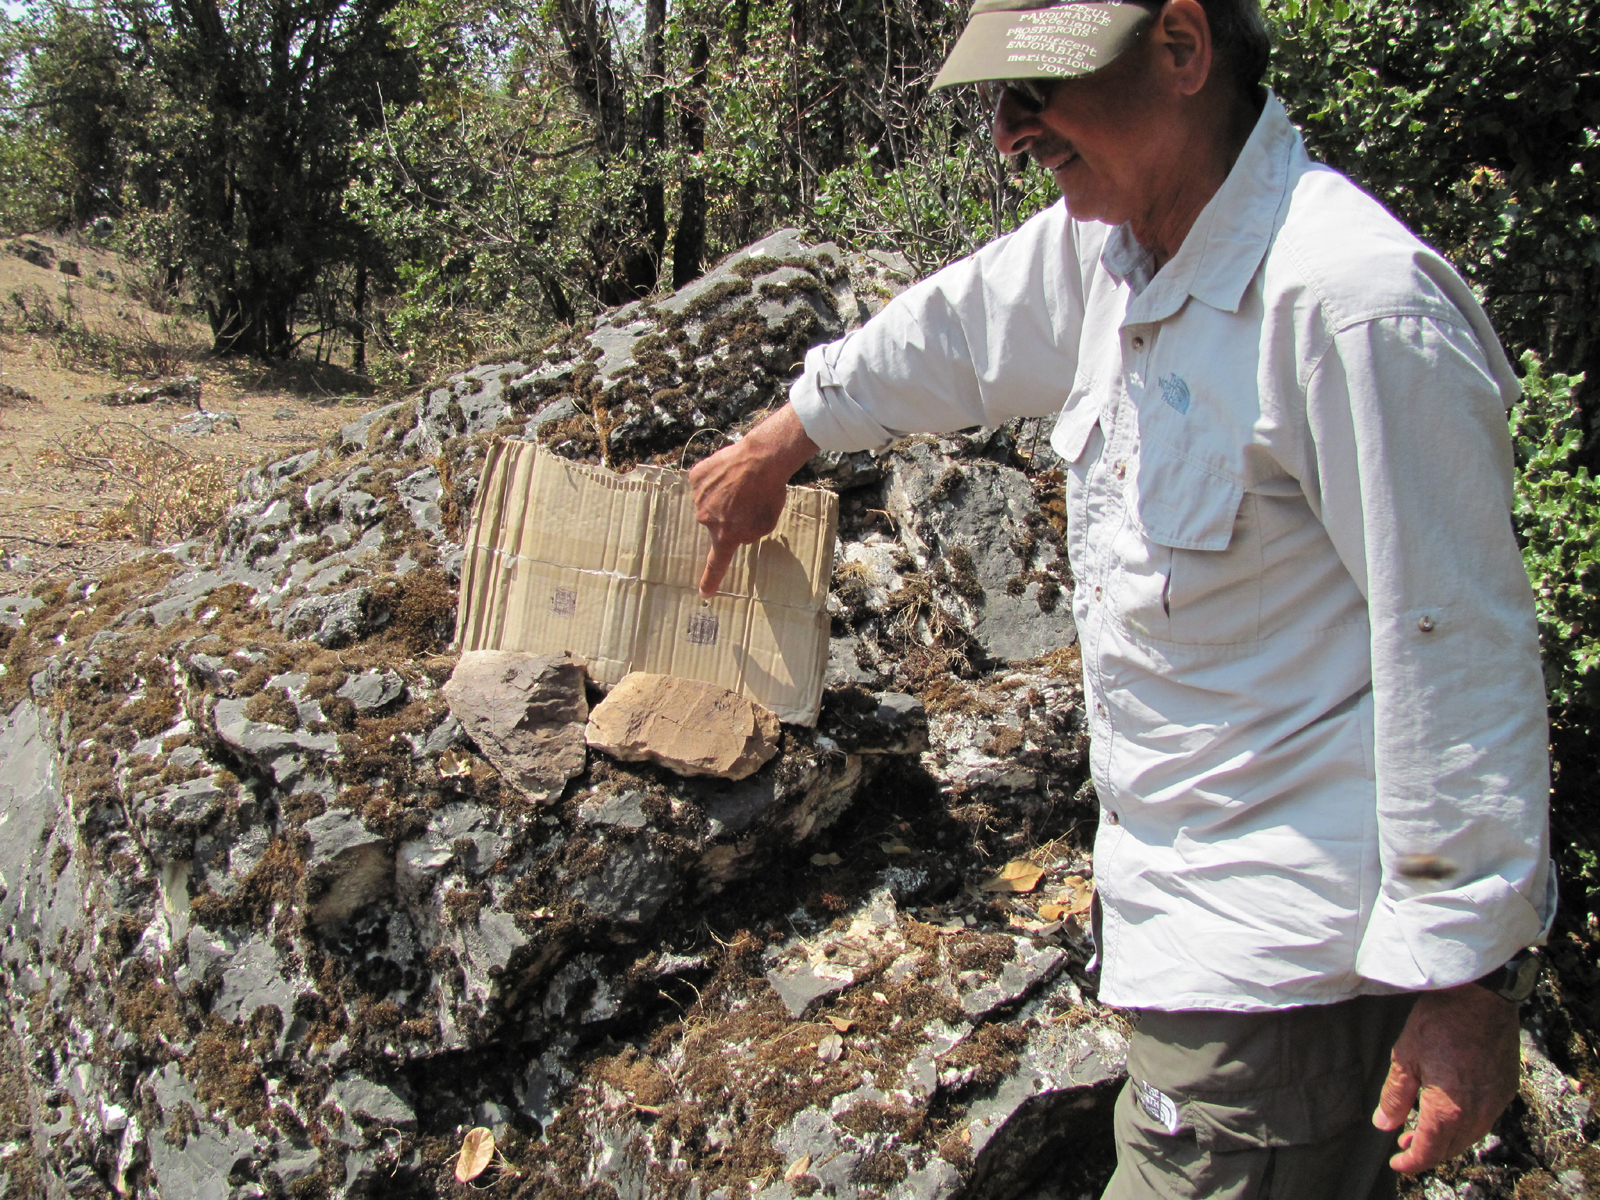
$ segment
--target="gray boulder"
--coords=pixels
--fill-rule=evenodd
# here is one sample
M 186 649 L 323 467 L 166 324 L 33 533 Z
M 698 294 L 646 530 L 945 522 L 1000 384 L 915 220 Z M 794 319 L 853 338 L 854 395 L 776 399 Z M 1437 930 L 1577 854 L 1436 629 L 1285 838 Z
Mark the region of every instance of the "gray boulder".
M 363 416 L 322 447 L 248 471 L 219 534 L 0 608 L 6 642 L 0 856 L 0 980 L 18 1053 L 0 1053 L 0 1083 L 26 1102 L 45 1195 L 210 1196 L 441 1194 L 463 1130 L 484 1123 L 529 1188 L 576 1169 L 588 1183 L 641 1197 L 693 1186 L 706 1161 L 756 1164 L 724 1176 L 737 1194 L 807 1190 L 764 1169 L 794 1147 L 830 1145 L 810 1166 L 843 1189 L 962 1195 L 982 1158 L 915 1133 L 892 1114 L 965 1116 L 1023 1069 L 1005 1049 L 1034 1036 L 1029 1006 L 1061 1001 L 1074 1029 L 1108 1022 L 1064 989 L 1070 930 L 1020 936 L 1003 912 L 963 888 L 1022 826 L 1081 783 L 1069 688 L 1040 667 L 1015 686 L 951 659 L 962 611 L 920 633 L 893 597 L 936 571 L 884 517 L 889 458 L 857 455 L 817 463 L 816 476 L 848 493 L 843 540 L 873 573 L 833 611 L 861 687 L 829 694 L 822 729 L 770 728 L 746 778 L 683 777 L 655 763 L 585 754 L 586 687 L 576 663 L 525 664 L 469 683 L 478 665 L 450 654 L 465 529 L 490 440 L 520 435 L 584 461 L 679 463 L 714 446 L 699 428 L 742 429 L 777 399 L 807 345 L 860 323 L 910 279 L 903 262 L 808 244 L 789 231 L 735 256 L 676 298 L 635 304 Z M 934 447 L 939 456 L 996 461 L 1008 443 L 1000 436 Z M 1025 782 L 981 774 L 1003 758 L 1012 727 L 1030 769 Z M 998 739 L 982 764 L 962 758 L 960 739 Z M 1028 704 L 1034 691 L 1064 709 L 1059 726 Z M 1017 1122 L 1000 1112 L 990 1146 Z M 594 425 L 597 399 L 615 424 Z
M 969 633 L 990 657 L 1001 660 L 1030 660 L 1069 646 L 1077 639 L 1066 593 L 1065 565 L 1027 477 L 1016 468 L 982 460 L 952 461 L 926 442 L 913 442 L 892 454 L 884 506 L 896 521 L 902 542 L 937 585 L 937 604 Z

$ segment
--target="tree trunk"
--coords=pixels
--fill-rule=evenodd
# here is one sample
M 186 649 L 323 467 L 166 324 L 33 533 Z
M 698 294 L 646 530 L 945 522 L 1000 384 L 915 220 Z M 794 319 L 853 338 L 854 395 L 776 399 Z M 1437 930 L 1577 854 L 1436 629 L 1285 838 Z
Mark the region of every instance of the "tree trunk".
M 667 239 L 664 188 L 659 169 L 659 157 L 666 147 L 665 123 L 664 30 L 666 15 L 666 0 L 644 0 L 643 82 L 644 95 L 639 143 L 639 163 L 642 174 L 639 189 L 639 204 L 643 214 L 644 245 L 629 255 L 624 269 L 630 288 L 638 296 L 647 295 L 655 288 Z
M 578 98 L 595 124 L 598 147 L 603 155 L 619 154 L 626 148 L 626 104 L 613 62 L 611 41 L 596 0 L 558 0 L 555 13 L 572 76 L 572 85 Z
M 698 171 L 692 170 L 681 184 L 679 218 L 673 245 L 673 287 L 679 289 L 702 273 L 706 224 L 706 204 L 705 181 Z M 703 91 L 707 78 L 710 42 L 702 31 L 696 37 L 691 53 L 692 72 L 689 95 L 685 99 L 680 122 L 680 133 L 684 146 L 691 154 L 698 155 L 704 151 L 705 111 Z
M 365 320 L 368 279 L 368 270 L 366 264 L 357 267 L 352 305 L 353 315 L 351 369 L 356 374 L 366 374 L 366 338 L 367 334 Z
M 296 294 L 270 285 L 252 284 L 217 289 L 207 304 L 209 322 L 213 335 L 213 351 L 222 356 L 244 355 L 265 359 L 286 358 L 293 348 L 292 331 Z

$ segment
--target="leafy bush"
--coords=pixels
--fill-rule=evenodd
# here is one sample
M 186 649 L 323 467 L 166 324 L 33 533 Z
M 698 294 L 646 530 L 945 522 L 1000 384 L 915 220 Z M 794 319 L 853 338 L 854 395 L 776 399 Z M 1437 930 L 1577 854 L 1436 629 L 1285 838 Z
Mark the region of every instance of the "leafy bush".
M 1481 295 L 1505 343 L 1535 349 L 1551 369 L 1600 379 L 1600 340 L 1592 314 L 1600 307 L 1600 216 L 1594 201 L 1600 167 L 1600 9 L 1584 0 L 1339 0 L 1333 7 L 1308 0 L 1275 0 L 1269 13 L 1275 29 L 1273 84 L 1304 131 L 1311 153 L 1362 182 L 1425 240 L 1446 254 Z M 1574 379 L 1575 393 L 1588 411 L 1592 406 Z
M 9 233 L 40 230 L 56 222 L 65 209 L 68 174 L 51 136 L 28 103 L 21 77 L 30 41 L 26 28 L 4 16 L 0 16 L 0 231 Z
M 1514 518 L 1528 575 L 1535 591 L 1550 703 L 1555 718 L 1571 720 L 1579 707 L 1593 706 L 1597 681 L 1594 672 L 1600 661 L 1600 500 L 1600 481 L 1576 462 L 1582 438 L 1579 415 L 1572 393 L 1582 377 L 1546 372 L 1536 354 L 1529 350 L 1522 357 L 1524 397 L 1512 409 L 1511 427 L 1518 469 L 1515 484 Z

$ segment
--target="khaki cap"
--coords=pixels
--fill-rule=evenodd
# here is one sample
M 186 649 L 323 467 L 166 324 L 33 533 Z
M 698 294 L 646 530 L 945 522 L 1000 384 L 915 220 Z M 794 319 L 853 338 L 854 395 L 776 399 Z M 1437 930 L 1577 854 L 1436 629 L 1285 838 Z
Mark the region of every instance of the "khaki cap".
M 933 88 L 991 80 L 1071 77 L 1086 74 L 1105 66 L 1127 49 L 1155 14 L 1152 4 L 1109 0 L 975 0 L 967 24 L 935 80 Z

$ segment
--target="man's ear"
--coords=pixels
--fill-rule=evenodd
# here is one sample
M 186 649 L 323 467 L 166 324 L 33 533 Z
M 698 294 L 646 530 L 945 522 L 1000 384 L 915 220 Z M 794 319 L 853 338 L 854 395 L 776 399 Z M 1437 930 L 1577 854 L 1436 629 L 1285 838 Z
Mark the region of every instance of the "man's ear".
M 1159 62 L 1172 83 L 1182 95 L 1195 95 L 1203 88 L 1212 70 L 1214 57 L 1209 21 L 1200 0 L 1166 0 L 1151 31 L 1151 36 L 1157 41 Z

